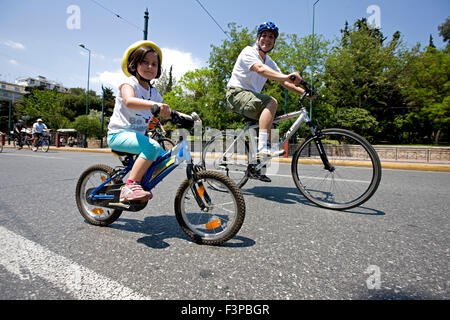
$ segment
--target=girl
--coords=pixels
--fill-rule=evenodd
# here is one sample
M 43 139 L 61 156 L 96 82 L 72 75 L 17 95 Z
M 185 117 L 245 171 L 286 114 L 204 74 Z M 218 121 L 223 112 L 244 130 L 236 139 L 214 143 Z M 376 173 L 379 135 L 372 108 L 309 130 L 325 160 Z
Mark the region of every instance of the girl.
M 116 99 L 114 111 L 109 123 L 107 140 L 110 149 L 139 155 L 130 173 L 129 178 L 121 190 L 120 201 L 125 202 L 140 200 L 150 200 L 152 196 L 151 192 L 145 191 L 140 184 L 146 172 L 152 163 L 163 151 L 159 144 L 144 134 L 152 116 L 150 109 L 155 104 L 159 106 L 161 117 L 169 118 L 172 110 L 163 100 L 157 89 L 150 84 L 151 80 L 159 78 L 161 74 L 162 53 L 159 47 L 151 41 L 138 41 L 130 46 L 125 52 L 122 61 L 122 70 L 128 78 L 119 86 L 119 92 Z

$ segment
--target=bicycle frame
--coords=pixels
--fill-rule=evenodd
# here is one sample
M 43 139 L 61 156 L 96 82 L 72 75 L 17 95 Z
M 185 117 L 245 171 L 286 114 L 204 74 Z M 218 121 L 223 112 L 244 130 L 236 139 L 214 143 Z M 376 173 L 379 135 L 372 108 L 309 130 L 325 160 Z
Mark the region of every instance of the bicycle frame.
M 302 103 L 308 92 L 306 91 L 299 99 L 300 110 L 279 116 L 274 119 L 273 123 L 276 123 L 284 121 L 288 119 L 298 117 L 298 118 L 291 126 L 280 141 L 280 145 L 284 145 L 298 130 L 303 123 L 306 123 L 309 127 L 320 156 L 325 168 L 330 171 L 334 171 L 334 167 L 329 163 L 328 158 L 324 150 L 320 137 L 321 129 L 312 124 L 311 120 L 306 109 Z M 247 131 L 249 132 L 250 143 L 249 154 L 249 163 L 253 164 L 258 162 L 256 155 L 257 146 L 256 141 L 256 134 L 255 130 L 259 127 L 259 123 L 250 123 L 235 137 L 234 141 L 225 151 L 227 154 L 232 148 L 236 141 L 243 139 Z M 266 161 L 260 161 L 256 168 L 257 171 L 264 166 L 269 159 Z
M 170 150 L 165 152 L 155 160 L 147 171 L 141 184 L 144 189 L 150 191 L 154 188 L 169 174 L 184 161 L 188 162 L 186 171 L 187 173 L 188 179 L 192 180 L 195 170 L 191 155 L 185 140 L 182 140 L 181 142 Z M 124 168 L 102 183 L 88 194 L 88 198 L 94 201 L 97 200 L 114 200 L 114 195 L 106 194 L 97 194 L 102 188 L 113 182 L 118 178 L 124 178 L 131 170 L 135 161 L 134 157 L 128 155 L 122 156 L 114 154 L 120 158 L 124 157 L 129 160 L 125 168 Z M 209 204 L 209 198 L 205 192 L 202 199 L 197 190 L 192 183 L 191 188 L 198 204 L 203 211 Z M 198 184 L 200 188 L 203 184 L 199 182 Z M 121 206 L 125 207 L 128 205 L 123 205 Z M 205 200 L 207 204 L 202 201 Z

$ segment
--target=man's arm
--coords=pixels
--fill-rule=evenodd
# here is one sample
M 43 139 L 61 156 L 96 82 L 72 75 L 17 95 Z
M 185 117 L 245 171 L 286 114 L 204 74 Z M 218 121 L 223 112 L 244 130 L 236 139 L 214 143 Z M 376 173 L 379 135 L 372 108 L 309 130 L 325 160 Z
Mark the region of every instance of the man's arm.
M 300 95 L 304 93 L 304 89 L 299 87 L 302 78 L 297 72 L 286 75 L 277 71 L 266 65 L 261 63 L 255 63 L 251 68 L 251 70 L 268 79 L 276 81 L 284 87 L 289 90 Z M 295 80 L 291 80 L 291 76 L 295 78 Z

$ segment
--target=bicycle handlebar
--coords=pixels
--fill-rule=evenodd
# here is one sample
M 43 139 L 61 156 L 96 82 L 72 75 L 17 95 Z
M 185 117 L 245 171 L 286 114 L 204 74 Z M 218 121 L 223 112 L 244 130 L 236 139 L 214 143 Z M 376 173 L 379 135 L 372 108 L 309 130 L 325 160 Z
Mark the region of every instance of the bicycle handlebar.
M 174 124 L 178 126 L 183 128 L 190 129 L 194 127 L 195 120 L 196 121 L 201 120 L 197 113 L 194 112 L 189 116 L 182 114 L 172 109 L 171 113 L 171 117 L 170 121 Z M 154 104 L 151 108 L 151 110 L 152 114 L 156 117 L 160 114 L 160 109 L 158 105 Z

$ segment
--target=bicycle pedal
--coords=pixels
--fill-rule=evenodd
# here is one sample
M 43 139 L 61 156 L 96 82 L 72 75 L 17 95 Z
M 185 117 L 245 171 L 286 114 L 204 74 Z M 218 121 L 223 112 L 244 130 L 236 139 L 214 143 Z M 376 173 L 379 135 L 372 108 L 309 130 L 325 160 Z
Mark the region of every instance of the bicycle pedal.
M 128 209 L 132 206 L 130 204 L 126 204 L 121 202 L 116 202 L 118 203 L 109 203 L 108 206 L 112 207 L 116 207 L 121 208 Z

